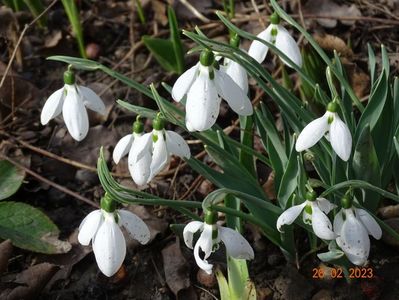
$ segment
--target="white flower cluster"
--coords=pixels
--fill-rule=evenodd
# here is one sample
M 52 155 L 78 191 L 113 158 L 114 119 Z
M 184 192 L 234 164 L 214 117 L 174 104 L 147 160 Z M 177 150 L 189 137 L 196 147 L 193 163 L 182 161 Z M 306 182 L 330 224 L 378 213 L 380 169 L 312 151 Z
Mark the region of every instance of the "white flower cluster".
M 175 101 L 185 103 L 185 124 L 188 131 L 204 131 L 210 129 L 215 123 L 219 114 L 221 99 L 225 100 L 234 112 L 242 116 L 253 115 L 253 107 L 248 95 L 248 78 L 245 69 L 238 63 L 226 58 L 223 65 L 219 64 L 211 50 L 204 50 L 201 54 L 199 62 L 181 75 L 174 84 L 172 91 L 172 97 Z M 370 247 L 369 234 L 378 240 L 381 236 L 381 229 L 373 217 L 364 210 L 346 204 L 336 215 L 332 226 L 328 214 L 337 206 L 322 198 L 316 198 L 314 194 L 310 193 L 304 203 L 289 208 L 277 219 L 277 229 L 282 232 L 283 226 L 292 224 L 302 212 L 304 224 L 311 225 L 316 236 L 325 240 L 335 240 L 351 262 L 357 265 L 364 265 L 368 258 Z M 150 240 L 150 232 L 145 223 L 135 215 L 125 210 L 116 210 L 113 206 L 113 202 L 107 195 L 103 199 L 100 210 L 93 211 L 82 221 L 78 239 L 81 244 L 88 245 L 92 241 L 93 249 L 98 266 L 106 276 L 112 276 L 122 265 L 126 252 L 126 244 L 120 226 L 124 227 L 131 236 L 144 245 Z M 142 186 L 149 183 L 157 174 L 167 166 L 172 154 L 189 160 L 191 154 L 188 144 L 179 134 L 165 129 L 164 120 L 158 115 L 153 122 L 153 131 L 144 134 L 144 126 L 138 118 L 133 126 L 133 132 L 120 139 L 113 152 L 113 160 L 117 165 L 123 156 L 128 155 L 128 165 L 130 174 L 137 185 Z M 41 115 L 41 123 L 44 125 L 62 113 L 68 131 L 75 140 L 80 141 L 88 134 L 89 124 L 86 107 L 104 115 L 105 107 L 102 100 L 91 90 L 75 83 L 74 73 L 70 69 L 64 73 L 64 87 L 52 94 L 45 103 Z M 222 241 L 225 246 L 227 254 L 233 258 L 253 259 L 254 253 L 250 245 L 238 231 L 216 224 L 215 213 L 206 211 L 205 222 L 192 221 L 186 226 L 183 233 L 186 245 L 192 249 L 194 233 L 200 231 L 200 236 L 194 247 L 194 257 L 199 267 L 208 273 L 212 272 L 213 265 L 206 261 Z M 295 147 L 298 152 L 311 148 L 328 133 L 327 138 L 336 154 L 345 162 L 350 158 L 352 146 L 351 132 L 339 116 L 337 103 L 331 102 L 327 107 L 326 113 L 308 124 L 299 135 Z M 302 67 L 301 53 L 295 41 L 281 24 L 277 14 L 273 14 L 270 26 L 260 33 L 250 47 L 248 54 L 260 63 L 265 59 L 269 48 L 263 41 L 273 44 L 284 56 L 281 60 L 291 67 Z M 200 257 L 200 248 L 204 254 L 204 258 Z
M 330 203 L 327 199 L 321 198 L 316 198 L 315 192 L 307 193 L 306 201 L 301 204 L 292 206 L 282 213 L 277 221 L 277 228 L 281 233 L 283 225 L 291 225 L 298 217 L 302 213 L 304 223 L 312 226 L 313 231 L 316 236 L 324 240 L 335 240 L 337 244 L 344 252 L 347 257 L 353 264 L 361 266 L 366 265 L 370 250 L 370 244 L 369 235 L 371 235 L 376 239 L 380 239 L 382 235 L 382 231 L 380 227 L 373 217 L 365 210 L 354 207 L 347 197 L 342 198 L 342 204 L 343 208 L 335 215 L 333 226 L 327 215 L 336 205 Z

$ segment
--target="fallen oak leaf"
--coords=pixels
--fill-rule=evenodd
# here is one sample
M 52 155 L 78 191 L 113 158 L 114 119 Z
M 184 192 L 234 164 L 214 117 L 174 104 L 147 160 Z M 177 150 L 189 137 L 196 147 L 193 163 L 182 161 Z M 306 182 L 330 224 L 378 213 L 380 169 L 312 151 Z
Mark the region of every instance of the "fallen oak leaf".
M 7 289 L 3 291 L 0 295 L 0 299 L 14 300 L 29 299 L 34 299 L 38 297 L 45 286 L 53 276 L 58 269 L 59 268 L 49 263 L 42 263 L 30 267 L 16 276 L 15 283 L 21 284 L 21 285 L 12 289 Z
M 0 244 L 0 275 L 4 273 L 7 269 L 8 265 L 8 260 L 10 259 L 13 249 L 13 247 L 11 242 L 9 239 L 4 241 Z

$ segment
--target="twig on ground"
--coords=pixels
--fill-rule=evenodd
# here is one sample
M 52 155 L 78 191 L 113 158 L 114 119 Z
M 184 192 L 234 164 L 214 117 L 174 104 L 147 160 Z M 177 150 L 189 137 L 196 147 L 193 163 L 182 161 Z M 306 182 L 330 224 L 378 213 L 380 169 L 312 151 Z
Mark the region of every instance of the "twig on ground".
M 99 208 L 99 205 L 93 201 L 87 198 L 82 196 L 77 193 L 50 180 L 42 176 L 28 168 L 19 163 L 7 156 L 0 154 L 0 158 L 9 161 L 10 163 L 23 170 L 30 175 L 43 182 L 59 190 L 60 191 L 73 197 L 94 207 Z
M 17 42 L 14 49 L 8 64 L 6 68 L 2 78 L 0 82 L 0 88 L 2 87 L 13 62 L 20 44 L 21 43 L 24 36 L 28 29 L 40 19 L 43 15 L 47 13 L 50 9 L 58 0 L 54 0 L 52 3 L 35 18 L 28 24 L 25 24 L 24 28 L 21 33 Z

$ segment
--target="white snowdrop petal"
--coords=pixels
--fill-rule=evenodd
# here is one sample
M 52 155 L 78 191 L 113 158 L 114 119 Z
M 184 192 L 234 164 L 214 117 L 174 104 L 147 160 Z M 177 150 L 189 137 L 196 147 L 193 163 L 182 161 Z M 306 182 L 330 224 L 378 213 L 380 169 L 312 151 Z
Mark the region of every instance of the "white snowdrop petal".
M 213 251 L 214 240 L 213 239 L 213 233 L 214 227 L 216 231 L 217 225 L 211 225 L 204 223 L 202 232 L 200 238 L 197 243 L 199 243 L 201 249 L 204 253 L 205 254 L 204 258 L 206 259 L 210 256 Z M 219 238 L 215 239 L 219 241 Z
M 356 265 L 363 266 L 367 261 L 370 249 L 370 242 L 367 230 L 364 226 L 360 221 L 356 219 L 351 209 L 345 209 L 345 214 L 346 218 L 342 226 L 340 236 L 336 240 L 338 245 L 345 253 L 348 258 L 352 263 Z
M 166 136 L 166 144 L 168 152 L 175 155 L 189 159 L 191 155 L 190 150 L 190 149 L 187 143 L 180 135 L 173 131 L 165 130 Z
M 79 227 L 79 231 L 78 238 L 79 243 L 85 246 L 89 245 L 91 240 L 95 235 L 98 229 L 101 222 L 101 219 L 102 215 L 101 210 L 95 210 L 90 213 L 84 218 Z
M 334 232 L 338 235 L 342 234 L 341 233 L 342 227 L 344 222 L 343 215 L 343 209 L 342 209 L 335 215 L 333 223 Z
M 220 238 L 223 242 L 226 248 L 227 255 L 237 259 L 243 259 L 250 260 L 254 258 L 254 252 L 252 248 L 246 239 L 237 231 L 230 228 L 224 227 L 219 227 Z
M 300 50 L 296 42 L 290 34 L 283 26 L 279 25 L 278 26 L 278 31 L 275 44 L 278 49 L 282 52 L 289 58 L 297 65 L 300 67 L 302 66 L 302 58 Z M 281 57 L 282 60 L 287 66 L 292 67 L 292 65 L 282 58 Z
M 88 117 L 87 112 L 82 100 L 79 96 L 74 86 L 69 86 L 71 87 L 66 88 L 67 92 L 64 101 L 62 110 L 64 121 L 68 130 L 70 134 L 76 141 L 80 141 L 84 139 L 88 133 L 89 127 Z
M 136 138 L 133 142 L 132 147 L 129 153 L 128 158 L 128 168 L 133 180 L 137 185 L 142 186 L 146 184 L 148 179 L 150 175 L 150 167 L 152 158 L 151 157 L 151 151 L 152 143 L 150 134 L 147 134 L 147 137 L 145 137 L 139 141 L 142 137 Z
M 199 221 L 193 221 L 189 223 L 184 227 L 183 234 L 184 241 L 186 245 L 186 246 L 192 249 L 193 247 L 192 242 L 193 244 L 193 238 L 194 234 L 202 228 L 204 223 Z
M 147 181 L 148 182 L 152 180 L 161 170 L 165 168 L 168 163 L 169 159 L 169 156 L 164 136 L 163 131 L 159 131 L 155 132 L 155 129 L 153 135 L 157 134 L 157 140 L 153 144 L 152 159 L 150 167 L 150 176 Z
M 234 82 L 232 78 L 223 71 L 215 70 L 215 81 L 217 90 L 219 94 L 229 105 L 237 114 L 244 116 L 248 116 L 253 114 L 253 109 L 251 101 L 241 88 Z
M 283 232 L 281 227 L 284 225 L 288 225 L 292 224 L 295 220 L 300 214 L 304 208 L 306 204 L 306 202 L 303 203 L 299 205 L 295 205 L 289 208 L 280 215 L 277 221 L 277 229 L 281 232 Z
M 264 60 L 267 54 L 268 50 L 268 46 L 267 46 L 259 41 L 255 40 L 254 40 L 251 45 L 248 52 L 249 56 L 253 57 L 257 62 L 262 63 Z M 271 24 L 263 31 L 259 34 L 258 33 L 257 37 L 270 43 L 272 39 L 271 32 L 273 25 Z
M 332 147 L 336 153 L 342 160 L 347 161 L 350 156 L 352 148 L 352 139 L 351 134 L 348 128 L 345 123 L 341 120 L 339 116 L 335 113 L 334 119 L 330 126 L 330 140 Z
M 366 210 L 362 209 L 356 208 L 356 214 L 366 228 L 370 235 L 372 235 L 376 240 L 380 239 L 382 235 L 382 231 L 380 226 L 377 222 Z
M 100 97 L 92 90 L 89 88 L 82 86 L 78 85 L 77 88 L 78 88 L 78 92 L 81 93 L 84 105 L 90 109 L 99 113 L 103 115 L 105 114 L 106 110 L 104 103 Z
M 333 231 L 331 222 L 327 216 L 323 213 L 317 205 L 316 203 L 312 203 L 312 227 L 315 234 L 317 236 L 322 239 L 327 240 L 333 240 L 336 236 L 334 232 Z
M 194 251 L 194 257 L 197 264 L 199 268 L 200 268 L 210 275 L 212 272 L 213 265 L 208 263 L 206 259 L 201 259 L 200 255 L 199 254 L 200 244 L 199 242 L 201 241 L 199 241 L 195 244 Z M 202 238 L 200 236 L 200 238 L 199 240 Z
M 148 227 L 144 221 L 132 212 L 125 210 L 118 210 L 118 213 L 120 217 L 120 223 L 128 232 L 131 236 L 133 238 L 142 244 L 147 244 L 150 240 L 150 231 Z
M 329 127 L 328 122 L 328 114 L 326 113 L 321 117 L 314 120 L 307 125 L 302 131 L 299 135 L 295 145 L 296 151 L 300 152 L 310 148 L 316 144 L 323 136 Z
M 233 80 L 243 91 L 246 96 L 248 93 L 248 76 L 246 70 L 241 65 L 234 61 L 227 58 L 225 58 L 226 67 L 224 69 L 225 73 L 230 76 Z
M 46 125 L 50 120 L 58 116 L 62 111 L 64 96 L 64 88 L 61 88 L 50 95 L 50 96 L 46 101 L 41 113 L 41 123 L 42 125 Z
M 113 159 L 116 164 L 118 164 L 121 158 L 128 154 L 128 153 L 130 150 L 133 143 L 134 137 L 133 139 L 133 134 L 128 134 L 119 140 L 114 149 L 113 154 Z
M 189 89 L 193 83 L 196 77 L 199 65 L 197 63 L 196 65 L 192 67 L 183 73 L 176 81 L 172 89 L 172 98 L 179 103 L 188 92 Z
M 316 200 L 319 207 L 325 214 L 327 214 L 333 209 L 337 206 L 336 205 L 332 203 L 328 200 L 324 198 L 317 198 Z
M 196 78 L 187 95 L 186 108 L 186 124 L 189 123 L 189 126 L 196 131 L 204 131 L 211 128 L 214 125 L 219 114 L 220 105 L 220 101 L 215 84 L 215 80 L 210 80 L 207 67 L 200 67 L 200 75 Z
M 122 264 L 124 260 L 126 253 L 126 245 L 124 237 L 121 230 L 115 221 L 113 216 L 106 216 L 104 221 L 101 225 L 94 239 L 93 244 L 93 252 L 94 252 L 97 264 L 102 273 L 107 276 L 110 277 L 118 271 Z

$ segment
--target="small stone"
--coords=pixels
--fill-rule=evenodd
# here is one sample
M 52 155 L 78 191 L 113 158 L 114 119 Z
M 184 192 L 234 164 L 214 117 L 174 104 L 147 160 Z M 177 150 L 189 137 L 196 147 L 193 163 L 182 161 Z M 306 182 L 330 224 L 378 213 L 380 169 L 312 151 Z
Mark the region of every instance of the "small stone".
M 89 43 L 86 47 L 86 52 L 87 58 L 92 59 L 97 59 L 99 57 L 100 51 L 101 49 L 99 45 L 95 43 Z
M 391 246 L 397 249 L 399 249 L 399 240 L 394 237 L 384 230 L 383 229 L 382 240 L 382 241 Z M 399 233 L 399 218 L 393 218 L 385 220 L 385 223 L 398 233 Z
M 217 285 L 217 280 L 214 274 L 213 273 L 209 275 L 204 270 L 200 269 L 199 269 L 197 273 L 197 279 L 199 283 L 209 288 L 211 288 Z

